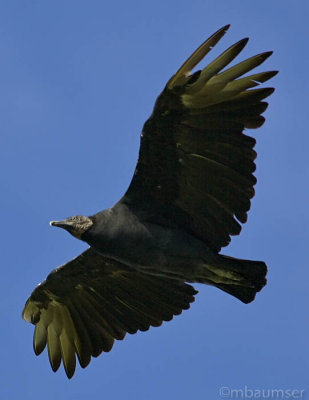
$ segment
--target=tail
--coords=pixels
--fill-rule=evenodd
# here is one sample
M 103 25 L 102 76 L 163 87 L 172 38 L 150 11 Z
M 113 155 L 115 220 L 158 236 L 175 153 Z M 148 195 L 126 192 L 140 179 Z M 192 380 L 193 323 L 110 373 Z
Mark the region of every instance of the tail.
M 267 267 L 265 263 L 260 261 L 253 261 L 234 258 L 223 255 L 219 255 L 218 261 L 214 264 L 205 266 L 203 276 L 197 281 L 213 285 L 237 298 L 245 303 L 249 303 L 254 300 L 256 293 L 260 291 L 266 284 Z

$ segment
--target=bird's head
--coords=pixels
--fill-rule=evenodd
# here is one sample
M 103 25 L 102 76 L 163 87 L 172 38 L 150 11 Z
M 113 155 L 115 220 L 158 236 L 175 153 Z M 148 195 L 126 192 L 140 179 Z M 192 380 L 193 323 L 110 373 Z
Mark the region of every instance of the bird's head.
M 89 218 L 84 216 L 76 215 L 78 216 L 73 216 L 61 221 L 52 221 L 50 222 L 50 226 L 54 226 L 62 228 L 66 230 L 75 237 L 79 239 L 82 239 L 82 235 L 93 225 L 93 221 Z

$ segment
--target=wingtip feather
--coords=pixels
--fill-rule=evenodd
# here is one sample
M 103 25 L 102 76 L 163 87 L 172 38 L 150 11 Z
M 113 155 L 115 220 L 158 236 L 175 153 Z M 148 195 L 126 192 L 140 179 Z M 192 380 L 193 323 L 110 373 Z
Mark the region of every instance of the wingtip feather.
M 191 71 L 206 55 L 217 43 L 225 34 L 231 25 L 228 24 L 218 30 L 201 44 L 182 65 L 177 71 L 170 79 L 167 83 L 166 87 L 170 89 L 176 86 L 183 84 L 186 77 Z

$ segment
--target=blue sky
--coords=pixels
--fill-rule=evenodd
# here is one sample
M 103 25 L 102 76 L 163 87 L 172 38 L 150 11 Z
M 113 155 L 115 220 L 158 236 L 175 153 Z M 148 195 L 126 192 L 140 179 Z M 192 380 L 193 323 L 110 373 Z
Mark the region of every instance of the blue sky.
M 220 386 L 235 389 L 291 389 L 308 390 L 308 225 L 309 221 L 308 146 L 308 2 L 304 0 L 293 2 L 273 0 L 245 1 L 178 0 L 149 2 L 133 0 L 129 2 L 75 1 L 12 1 L 0 1 L 0 114 L 1 124 L 0 147 L 2 277 L 1 282 L 1 398 L 6 399 L 108 399 L 220 399 Z M 257 176 L 258 182 L 248 222 L 223 253 L 248 259 L 265 260 L 269 268 L 268 284 L 252 304 L 245 305 L 215 288 L 196 285 L 200 292 L 190 310 L 159 328 L 127 337 L 123 342 L 117 342 L 111 352 L 93 360 L 86 370 L 78 368 L 72 380 L 67 380 L 62 368 L 55 374 L 50 370 L 46 352 L 37 358 L 32 351 L 33 327 L 20 319 L 23 305 L 35 285 L 46 277 L 50 270 L 79 254 L 86 246 L 63 231 L 50 228 L 47 222 L 76 214 L 90 215 L 115 203 L 127 188 L 133 173 L 138 152 L 140 131 L 166 81 L 201 42 L 226 23 L 232 23 L 230 30 L 207 60 L 241 38 L 250 36 L 243 58 L 269 49 L 276 51 L 262 69 L 280 69 L 280 74 L 271 81 L 277 89 L 265 114 L 267 121 L 254 135 L 258 141 Z

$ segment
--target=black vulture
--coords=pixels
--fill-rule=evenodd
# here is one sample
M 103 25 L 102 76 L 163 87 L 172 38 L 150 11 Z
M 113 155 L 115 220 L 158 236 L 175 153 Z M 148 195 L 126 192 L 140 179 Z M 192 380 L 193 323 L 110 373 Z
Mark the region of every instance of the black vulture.
M 62 359 L 68 379 L 73 376 L 76 365 L 76 355 L 82 368 L 103 351 L 110 351 L 115 339 L 122 340 L 126 333 L 148 330 L 150 326 L 159 326 L 190 307 L 197 292 L 189 283 L 199 282 L 215 286 L 246 303 L 250 303 L 266 283 L 266 266 L 264 262 L 238 259 L 219 254 L 221 248 L 228 245 L 231 235 L 239 235 L 242 224 L 246 222 L 255 183 L 255 139 L 243 133 L 244 129 L 259 128 L 264 122 L 263 114 L 268 104 L 263 100 L 273 92 L 274 88 L 254 88 L 273 77 L 278 71 L 259 72 L 248 76 L 244 75 L 265 61 L 273 52 L 264 52 L 225 69 L 245 46 L 249 39 L 244 39 L 231 46 L 203 69 L 192 73 L 193 69 L 223 36 L 229 27 L 228 24 L 216 32 L 197 49 L 170 79 L 157 99 L 151 116 L 145 123 L 141 134 L 140 151 L 134 176 L 124 196 L 112 207 L 89 217 L 74 216 L 62 221 L 51 221 L 51 225 L 63 228 L 76 237 L 88 243 L 90 247 L 74 259 L 52 271 L 44 281 L 36 287 L 27 301 L 22 315 L 25 320 L 35 325 L 33 343 L 35 354 L 40 354 L 47 345 L 50 363 L 53 371 L 57 371 Z

